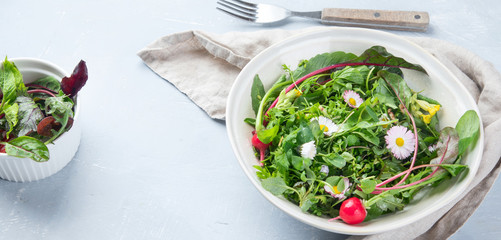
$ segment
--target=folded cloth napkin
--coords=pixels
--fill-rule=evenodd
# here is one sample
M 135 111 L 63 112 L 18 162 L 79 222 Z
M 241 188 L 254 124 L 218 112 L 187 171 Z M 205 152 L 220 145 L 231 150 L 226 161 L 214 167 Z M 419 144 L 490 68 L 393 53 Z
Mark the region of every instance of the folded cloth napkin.
M 267 30 L 251 32 L 234 32 L 222 34 L 217 34 L 199 31 L 187 31 L 166 36 L 157 40 L 138 52 L 138 56 L 155 72 L 163 78 L 175 85 L 179 90 L 183 92 L 214 119 L 224 119 L 225 113 L 226 99 L 233 82 L 242 68 L 257 54 L 269 46 L 286 38 L 302 32 L 314 30 L 312 29 L 290 31 L 282 30 Z M 432 215 L 422 219 L 405 228 L 368 236 L 352 236 L 351 239 L 444 239 L 450 236 L 458 230 L 478 207 L 490 189 L 500 172 L 501 145 L 501 136 L 498 134 L 501 130 L 501 75 L 492 65 L 471 52 L 465 49 L 444 41 L 430 38 L 415 38 L 406 38 L 421 46 L 432 54 L 454 73 L 470 92 L 478 104 L 485 131 L 485 143 L 482 163 L 472 183 L 464 194 Z

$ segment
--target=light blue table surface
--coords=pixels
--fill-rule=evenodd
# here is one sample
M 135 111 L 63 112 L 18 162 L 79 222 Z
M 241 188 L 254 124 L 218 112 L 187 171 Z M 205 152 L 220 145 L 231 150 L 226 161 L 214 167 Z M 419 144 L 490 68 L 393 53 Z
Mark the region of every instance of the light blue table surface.
M 151 71 L 136 55 L 139 50 L 156 39 L 168 34 L 195 29 L 220 33 L 232 31 L 255 31 L 263 28 L 230 17 L 216 10 L 216 1 L 146 0 L 105 0 L 63 1 L 18 0 L 2 2 L 0 9 L 0 57 L 33 57 L 48 60 L 71 72 L 80 59 L 87 61 L 90 77 L 81 94 L 81 124 L 83 131 L 79 150 L 71 163 L 58 173 L 46 179 L 29 183 L 16 183 L 0 180 L 0 239 L 343 239 L 347 237 L 310 227 L 285 214 L 262 197 L 241 170 L 228 141 L 224 122 L 212 120 L 185 95 Z M 399 1 L 395 0 L 365 1 L 296 1 L 276 0 L 263 2 L 273 3 L 297 10 L 317 10 L 326 7 L 368 8 L 429 11 L 432 24 L 426 33 L 392 32 L 405 36 L 424 36 L 446 40 L 468 49 L 494 64 L 501 71 L 501 2 L 493 0 L 477 1 L 460 0 L 454 1 Z M 501 232 L 501 179 L 497 181 L 482 204 L 466 223 L 451 239 L 498 239 Z M 274 27 L 296 29 L 319 25 L 313 22 L 296 19 L 288 24 Z

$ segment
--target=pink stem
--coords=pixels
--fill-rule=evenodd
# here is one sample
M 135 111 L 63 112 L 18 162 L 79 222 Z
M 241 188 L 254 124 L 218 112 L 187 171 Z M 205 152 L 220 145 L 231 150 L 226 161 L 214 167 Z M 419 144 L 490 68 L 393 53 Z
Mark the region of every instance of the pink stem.
M 387 65 L 383 64 L 369 63 L 360 62 L 356 63 L 345 63 L 337 64 L 325 67 L 314 71 L 302 77 L 293 83 L 288 87 L 286 88 L 285 93 L 289 92 L 291 90 L 299 84 L 305 80 L 311 77 L 326 71 L 336 68 L 350 66 L 363 66 L 361 65 L 370 66 L 381 66 L 394 67 L 398 67 L 400 66 Z M 278 101 L 278 97 L 277 97 L 268 109 L 265 114 L 265 117 L 271 109 L 276 106 L 276 105 Z
M 54 93 L 58 93 L 48 88 L 41 85 L 33 84 L 27 84 L 26 87 L 38 88 L 39 89 L 44 89 Z
M 329 219 L 328 221 L 330 222 L 336 220 L 340 219 L 342 217 L 338 216 L 337 217 Z
M 263 150 L 259 150 L 260 152 L 260 166 L 264 166 L 263 161 L 265 157 L 265 151 Z
M 377 185 L 375 186 L 377 186 L 375 190 L 380 192 L 374 193 L 373 191 L 372 194 L 376 194 L 381 192 L 379 191 L 383 191 L 395 189 L 400 189 L 412 186 L 418 184 L 427 180 L 433 176 L 438 170 L 438 167 L 430 174 L 424 178 L 409 184 L 401 186 L 396 185 L 388 188 L 382 188 L 378 187 L 386 184 L 397 178 L 403 174 L 405 172 L 409 173 L 414 170 L 423 167 L 434 166 L 433 164 L 429 164 L 427 165 L 421 165 L 405 171 L 381 183 Z M 439 166 L 444 161 L 446 153 L 447 153 L 449 141 L 450 141 L 450 137 L 449 137 L 446 143 L 446 148 L 445 146 L 444 152 L 438 164 Z
M 408 110 L 400 97 L 398 93 L 392 85 L 387 80 L 383 78 L 387 83 L 395 94 L 402 105 L 406 113 L 409 117 L 412 123 L 413 128 L 414 132 L 414 138 L 415 142 L 414 151 L 413 157 L 409 169 L 412 169 L 416 160 L 417 156 L 418 146 L 418 141 L 417 128 L 414 119 Z M 410 171 L 409 170 L 406 174 L 395 186 L 397 186 L 403 183 L 408 177 L 410 173 Z
M 30 94 L 33 93 L 44 93 L 49 95 L 53 97 L 56 97 L 56 95 L 55 95 L 50 91 L 43 89 L 32 89 L 34 90 L 30 90 L 26 92 Z

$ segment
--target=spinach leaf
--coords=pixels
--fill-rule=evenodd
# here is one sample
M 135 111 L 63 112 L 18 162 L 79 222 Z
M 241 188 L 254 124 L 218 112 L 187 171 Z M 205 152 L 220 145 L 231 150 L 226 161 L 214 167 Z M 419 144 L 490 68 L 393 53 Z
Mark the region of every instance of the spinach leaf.
M 478 139 L 480 134 L 480 120 L 477 114 L 474 110 L 470 110 L 465 112 L 456 125 L 456 130 L 459 136 L 459 141 L 458 146 L 459 150 L 458 155 L 463 154 L 470 145 L 474 145 Z

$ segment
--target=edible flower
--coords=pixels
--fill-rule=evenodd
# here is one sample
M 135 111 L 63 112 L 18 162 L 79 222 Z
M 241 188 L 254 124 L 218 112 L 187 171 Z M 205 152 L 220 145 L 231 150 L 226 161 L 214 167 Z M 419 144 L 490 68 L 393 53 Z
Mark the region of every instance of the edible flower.
M 307 158 L 312 159 L 316 156 L 317 151 L 316 150 L 316 146 L 314 141 L 310 141 L 301 145 L 300 149 L 300 153 L 303 158 Z
M 320 116 L 316 118 L 312 118 L 311 121 L 316 120 L 317 120 L 320 128 L 326 136 L 331 136 L 333 132 L 334 133 L 337 132 L 339 128 L 332 120 L 323 116 Z
M 387 148 L 391 150 L 394 156 L 398 159 L 404 159 L 410 156 L 410 155 L 414 150 L 415 143 L 414 134 L 409 130 L 405 127 L 401 126 L 394 126 L 387 131 L 387 135 L 385 137 Z
M 429 124 L 431 122 L 431 118 L 440 110 L 440 105 L 436 104 L 432 104 L 426 101 L 417 99 L 413 102 L 415 102 L 419 108 L 423 110 L 428 112 L 428 114 L 423 114 L 422 112 L 418 111 L 418 116 L 427 124 Z
M 348 190 L 351 185 L 348 178 L 343 178 L 344 184 L 344 188 L 341 192 L 337 187 L 338 186 L 332 186 L 324 185 L 324 190 L 332 196 L 332 197 L 340 199 L 344 198 L 345 196 L 346 191 Z
M 343 97 L 345 101 L 349 106 L 353 108 L 357 108 L 363 103 L 363 99 L 355 92 L 351 90 L 347 90 L 343 93 Z

